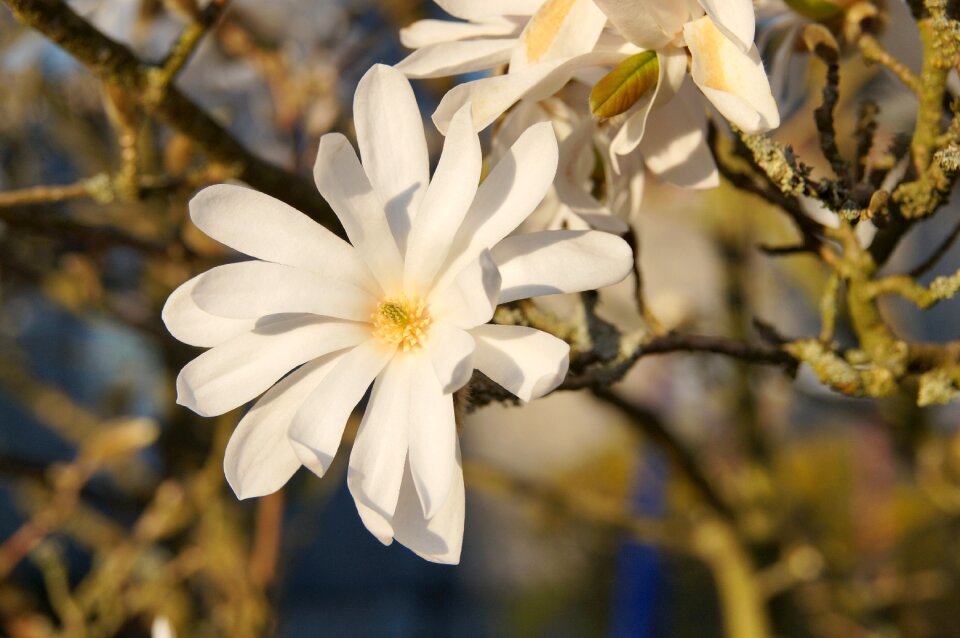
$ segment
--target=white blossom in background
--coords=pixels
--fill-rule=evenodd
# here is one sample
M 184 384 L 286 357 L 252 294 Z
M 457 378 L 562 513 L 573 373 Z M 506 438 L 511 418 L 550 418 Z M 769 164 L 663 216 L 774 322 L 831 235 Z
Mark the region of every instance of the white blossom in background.
M 783 0 L 757 0 L 757 47 L 767 61 L 772 92 L 785 118 L 799 109 L 807 100 L 819 98 L 819 91 L 811 88 L 808 72 L 809 56 L 802 45 L 803 29 L 808 25 L 816 22 L 816 17 L 823 19 L 835 18 L 844 10 L 855 3 L 851 0 L 819 0 L 806 5 L 806 15 L 793 8 Z M 920 70 L 922 48 L 915 22 L 904 0 L 891 0 L 882 7 L 887 21 L 879 36 L 882 47 L 916 73 Z M 801 8 L 803 3 L 792 3 Z
M 762 132 L 778 126 L 779 115 L 753 39 L 755 17 L 751 0 L 704 0 L 700 2 L 668 0 L 503 0 L 486 3 L 474 0 L 435 0 L 439 6 L 462 21 L 423 20 L 401 31 L 401 38 L 406 46 L 417 49 L 397 66 L 412 78 L 436 77 L 492 69 L 508 64 L 506 73 L 461 84 L 446 94 L 433 116 L 441 131 L 464 103 L 471 102 L 477 128 L 486 127 L 519 100 L 541 100 L 554 94 L 572 79 L 594 84 L 609 68 L 644 50 L 656 51 L 660 73 L 656 86 L 628 112 L 612 143 L 613 161 L 639 148 L 650 168 L 677 185 L 701 188 L 717 185 L 716 169 L 705 143 L 705 117 L 702 100 L 705 96 L 729 121 L 749 132 Z
M 409 81 L 395 69 L 377 64 L 362 79 L 355 94 L 354 114 L 361 161 L 342 134 L 323 136 L 314 173 L 319 190 L 337 214 L 351 242 L 345 242 L 290 207 L 261 193 L 229 184 L 204 189 L 191 201 L 191 219 L 206 234 L 255 259 L 217 267 L 182 284 L 169 298 L 162 314 L 169 331 L 184 343 L 212 348 L 185 366 L 177 380 L 178 402 L 202 415 L 213 416 L 237 408 L 265 392 L 239 424 L 225 452 L 225 475 L 240 499 L 263 495 L 281 488 L 301 464 L 323 476 L 338 449 L 346 421 L 371 384 L 373 388 L 349 460 L 348 485 L 365 526 L 382 542 L 398 541 L 428 560 L 453 564 L 459 560 L 464 521 L 464 489 L 452 395 L 478 369 L 525 402 L 549 392 L 563 380 L 568 364 L 569 345 L 557 338 L 529 327 L 488 324 L 497 304 L 527 297 L 592 289 L 621 281 L 632 268 L 632 251 L 620 237 L 596 231 L 549 231 L 508 236 L 542 200 L 555 175 L 558 145 L 549 124 L 526 129 L 480 185 L 481 151 L 468 104 L 452 118 L 438 165 L 431 181 L 422 122 Z
M 568 229 L 576 230 L 593 229 L 622 235 L 628 231 L 630 221 L 638 212 L 643 195 L 644 165 L 637 155 L 622 159 L 621 172 L 609 171 L 606 163 L 601 161 L 603 197 L 595 197 L 594 191 L 598 161 L 609 156 L 610 138 L 606 131 L 596 127 L 589 113 L 571 107 L 565 99 L 553 97 L 540 102 L 521 102 L 504 117 L 494 129 L 490 159 L 492 163 L 509 149 L 516 140 L 528 127 L 541 122 L 551 122 L 559 140 L 558 170 L 553 185 L 538 208 L 520 227 L 518 231 Z

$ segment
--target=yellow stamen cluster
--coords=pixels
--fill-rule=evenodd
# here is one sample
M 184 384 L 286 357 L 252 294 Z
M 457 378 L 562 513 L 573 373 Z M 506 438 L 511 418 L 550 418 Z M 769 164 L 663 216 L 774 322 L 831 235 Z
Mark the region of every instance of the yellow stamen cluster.
M 373 334 L 389 345 L 401 348 L 403 352 L 409 352 L 412 348 L 421 346 L 426 337 L 426 332 L 432 320 L 422 301 L 401 297 L 385 300 L 379 304 L 371 317 L 373 325 Z

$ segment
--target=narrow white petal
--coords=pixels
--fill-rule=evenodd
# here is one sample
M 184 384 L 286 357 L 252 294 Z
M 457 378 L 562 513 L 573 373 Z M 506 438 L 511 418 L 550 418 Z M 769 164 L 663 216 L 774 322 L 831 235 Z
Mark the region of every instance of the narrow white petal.
M 440 281 L 449 282 L 484 250 L 490 248 L 516 228 L 540 203 L 554 180 L 558 158 L 557 141 L 551 124 L 544 122 L 530 127 L 501 159 L 481 185 L 457 235 Z M 438 291 L 446 287 L 438 282 Z
M 648 168 L 661 179 L 682 188 L 701 189 L 712 188 L 719 185 L 719 174 L 711 151 L 707 144 L 706 133 L 706 115 L 702 98 L 688 82 L 667 108 L 659 109 L 650 115 L 651 124 L 639 147 Z
M 481 2 L 474 0 L 435 0 L 437 5 L 452 16 L 471 21 L 482 21 L 509 15 L 528 16 L 537 11 L 543 0 L 485 0 Z
M 557 387 L 565 378 L 569 363 L 569 347 L 567 343 L 547 333 L 528 327 L 487 324 L 470 330 L 476 342 L 476 349 L 474 353 L 474 366 L 494 381 L 524 401 L 529 401 L 545 394 Z
M 615 235 L 599 231 L 576 231 L 556 230 L 517 235 L 509 237 L 495 246 L 491 253 L 502 276 L 502 284 L 498 302 L 502 303 L 536 296 L 596 289 L 614 284 L 625 278 L 633 267 L 633 253 L 627 242 Z
M 335 365 L 339 355 L 331 354 L 309 362 L 287 376 L 265 393 L 242 419 L 230 438 L 224 454 L 224 469 L 227 480 L 239 499 L 243 499 L 261 496 L 275 492 L 283 486 L 301 465 L 288 437 L 289 428 L 294 416 L 306 398 Z
M 457 564 L 460 560 L 463 538 L 465 511 L 465 499 L 463 475 L 459 444 L 457 444 L 454 470 L 448 495 L 435 515 L 428 519 L 424 517 L 421 504 L 409 468 L 405 474 L 395 515 L 392 524 L 396 540 L 424 559 L 441 564 Z
M 477 23 L 446 20 L 425 19 L 416 22 L 400 30 L 400 39 L 403 46 L 412 49 L 417 49 L 438 44 L 472 40 L 477 41 L 484 39 L 502 38 L 506 44 L 516 39 L 507 36 L 516 36 L 520 30 L 517 24 L 513 21 L 500 19 Z
M 169 332 L 178 340 L 189 345 L 201 347 L 212 347 L 225 342 L 234 337 L 254 329 L 257 319 L 235 319 L 215 316 L 200 308 L 193 299 L 192 295 L 200 276 L 187 280 L 171 293 L 163 307 L 161 317 Z
M 216 267 L 199 276 L 192 292 L 193 299 L 202 310 L 221 316 L 242 319 L 284 313 L 306 313 L 357 321 L 367 321 L 376 305 L 376 298 L 366 291 L 341 280 L 325 278 L 312 272 L 275 263 L 259 261 L 247 261 Z
M 691 73 L 692 79 L 723 116 L 748 133 L 757 133 L 769 130 L 779 125 L 779 113 L 758 53 L 754 45 L 745 53 L 721 32 L 707 16 L 686 24 L 684 28 L 685 39 L 691 53 L 692 60 Z
M 607 16 L 620 33 L 635 45 L 648 49 L 657 49 L 669 43 L 681 29 L 689 14 L 687 8 L 682 0 L 651 1 L 647 0 L 640 2 L 636 0 L 594 0 L 598 6 Z
M 359 252 L 382 288 L 391 294 L 401 283 L 403 261 L 398 246 L 389 226 L 383 206 L 375 193 L 362 166 L 349 142 L 341 133 L 329 133 L 321 138 L 314 173 L 315 181 L 320 192 L 338 216 L 352 244 Z
M 565 59 L 591 52 L 598 40 L 607 20 L 605 15 L 592 0 L 546 0 L 528 22 L 521 34 L 510 61 L 510 72 L 516 72 L 542 62 Z
M 435 124 L 440 131 L 445 133 L 455 113 L 466 104 L 472 104 L 474 126 L 478 131 L 485 128 L 505 112 L 520 99 L 541 100 L 555 93 L 568 83 L 578 70 L 594 66 L 619 63 L 625 56 L 618 51 L 604 50 L 589 53 L 564 60 L 544 62 L 519 71 L 459 84 L 445 94 L 432 117 Z
M 463 387 L 469 380 L 473 372 L 472 355 L 474 348 L 474 341 L 468 332 L 448 322 L 439 321 L 431 325 L 429 337 L 424 346 L 429 360 L 432 364 L 433 370 L 443 392 L 451 393 Z
M 753 44 L 756 24 L 756 18 L 752 0 L 698 0 L 700 4 L 717 27 L 721 31 L 744 52 L 748 51 Z
M 449 285 L 441 289 L 431 297 L 430 311 L 432 316 L 461 328 L 470 328 L 488 322 L 495 312 L 501 284 L 501 278 L 496 266 L 488 251 L 484 251 L 479 258 L 473 261 L 458 274 Z
M 410 78 L 423 78 L 446 77 L 490 69 L 508 63 L 515 39 L 485 39 L 458 42 L 440 43 L 425 46 L 412 53 L 394 67 Z
M 392 518 L 388 518 L 378 511 L 378 509 L 367 503 L 365 497 L 359 493 L 354 495 L 354 502 L 362 522 L 369 532 L 385 545 L 390 545 L 393 541 L 393 533 Z
M 405 251 L 407 236 L 429 181 L 429 160 L 421 116 L 412 88 L 403 73 L 391 67 L 378 64 L 370 68 L 358 84 L 354 98 L 354 119 L 362 164 L 384 209 L 401 254 Z
M 442 153 L 438 165 L 410 234 L 405 261 L 405 291 L 421 290 L 423 294 L 429 290 L 437 273 L 447 257 L 457 232 L 476 195 L 482 166 L 482 159 L 479 139 L 473 128 L 469 105 L 465 106 L 455 117 L 445 139 Z
M 354 248 L 322 226 L 283 202 L 249 188 L 227 184 L 219 184 L 202 189 L 189 203 L 191 218 L 194 224 L 206 234 L 240 252 L 259 259 L 308 270 L 326 277 L 349 281 L 374 292 L 375 284 L 367 267 Z
M 422 514 L 428 519 L 435 517 L 449 495 L 456 464 L 456 427 L 452 394 L 442 389 L 428 361 L 420 359 L 412 375 L 409 429 L 409 467 L 422 508 Z
M 359 402 L 370 385 L 395 353 L 375 339 L 370 339 L 343 355 L 333 369 L 306 400 L 294 418 L 290 431 L 290 435 L 295 451 L 303 464 L 320 477 L 326 472 L 339 446 L 348 417 Z
M 413 366 L 413 361 L 419 357 L 407 355 L 401 355 L 393 358 L 376 379 L 350 456 L 347 479 L 348 488 L 354 497 L 387 519 L 392 518 L 395 511 L 408 449 L 408 434 L 411 423 L 411 386 L 414 375 L 418 372 Z
M 367 325 L 308 316 L 293 316 L 263 319 L 253 331 L 236 337 L 201 354 L 182 369 L 177 380 L 177 402 L 204 416 L 215 416 L 240 406 L 262 393 L 293 368 L 314 358 L 352 346 L 370 338 L 370 329 Z

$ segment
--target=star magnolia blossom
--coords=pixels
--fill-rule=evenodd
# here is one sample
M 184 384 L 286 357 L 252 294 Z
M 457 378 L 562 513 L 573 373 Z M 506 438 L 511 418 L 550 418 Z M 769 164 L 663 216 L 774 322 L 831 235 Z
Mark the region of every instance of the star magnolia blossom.
M 669 181 L 685 186 L 707 188 L 717 184 L 715 168 L 704 143 L 704 113 L 695 92 L 686 87 L 690 57 L 689 77 L 698 90 L 730 121 L 748 132 L 761 132 L 776 127 L 780 119 L 754 41 L 754 11 L 750 0 L 519 0 L 435 0 L 445 11 L 467 22 L 423 20 L 400 32 L 405 46 L 418 49 L 397 66 L 411 78 L 435 77 L 492 69 L 508 63 L 507 73 L 462 84 L 447 93 L 433 116 L 438 128 L 445 131 L 453 114 L 472 101 L 474 120 L 480 129 L 488 125 L 519 99 L 540 100 L 554 94 L 572 79 L 599 80 L 595 67 L 610 67 L 643 50 L 657 50 L 660 74 L 656 89 L 632 108 L 611 145 L 615 158 L 639 148 L 654 172 L 674 171 Z
M 302 464 L 322 476 L 338 449 L 347 419 L 372 383 L 373 389 L 350 456 L 347 482 L 365 526 L 384 544 L 396 539 L 426 559 L 453 564 L 459 560 L 464 520 L 464 486 L 454 419 L 453 392 L 464 385 L 476 368 L 526 402 L 551 390 L 563 380 L 568 366 L 568 344 L 550 335 L 528 327 L 488 324 L 498 303 L 539 295 L 578 291 L 609 285 L 624 278 L 633 264 L 629 246 L 617 236 L 594 231 L 553 231 L 508 236 L 539 203 L 552 182 L 557 165 L 557 143 L 549 124 L 534 125 L 521 136 L 480 185 L 481 152 L 468 105 L 453 117 L 434 178 L 430 181 L 427 150 L 421 119 L 409 82 L 395 69 L 375 65 L 356 88 L 354 115 L 362 165 L 346 138 L 336 133 L 322 137 L 314 175 L 319 189 L 338 216 L 351 243 L 347 243 L 287 205 L 257 192 L 233 185 L 210 186 L 190 201 L 191 218 L 204 233 L 256 259 L 217 267 L 184 283 L 171 294 L 162 314 L 168 330 L 182 342 L 212 348 L 185 366 L 177 380 L 178 402 L 203 415 L 218 415 L 263 395 L 241 421 L 227 446 L 224 463 L 227 480 L 241 499 L 277 491 Z

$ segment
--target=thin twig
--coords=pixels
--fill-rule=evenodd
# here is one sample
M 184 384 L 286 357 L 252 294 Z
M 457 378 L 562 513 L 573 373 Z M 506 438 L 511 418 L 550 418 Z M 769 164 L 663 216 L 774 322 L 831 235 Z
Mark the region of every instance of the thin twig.
M 880 64 L 886 68 L 915 94 L 920 94 L 921 90 L 920 81 L 906 65 L 889 54 L 875 37 L 869 34 L 861 33 L 857 40 L 857 44 L 865 60 Z

